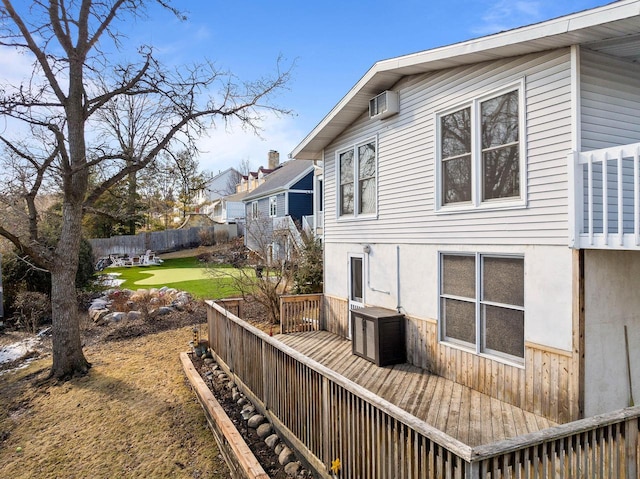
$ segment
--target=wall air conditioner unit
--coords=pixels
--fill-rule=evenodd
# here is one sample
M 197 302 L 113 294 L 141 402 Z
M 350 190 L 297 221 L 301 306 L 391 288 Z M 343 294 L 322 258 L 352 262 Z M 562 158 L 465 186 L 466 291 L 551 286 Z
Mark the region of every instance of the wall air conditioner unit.
M 398 92 L 387 90 L 373 98 L 369 102 L 369 117 L 372 119 L 384 119 L 399 112 L 399 97 Z

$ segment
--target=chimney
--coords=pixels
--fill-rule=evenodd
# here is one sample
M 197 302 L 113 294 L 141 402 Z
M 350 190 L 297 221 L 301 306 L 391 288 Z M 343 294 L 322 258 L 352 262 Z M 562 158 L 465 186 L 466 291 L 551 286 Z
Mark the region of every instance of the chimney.
M 274 150 L 270 150 L 268 153 L 268 169 L 272 169 L 270 170 L 276 169 L 279 165 L 279 152 Z

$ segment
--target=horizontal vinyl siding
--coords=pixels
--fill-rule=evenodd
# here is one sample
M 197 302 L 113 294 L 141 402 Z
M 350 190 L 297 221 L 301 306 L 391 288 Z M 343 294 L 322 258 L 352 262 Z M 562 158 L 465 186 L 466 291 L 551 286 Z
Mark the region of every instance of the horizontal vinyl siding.
M 325 242 L 364 242 L 442 244 L 567 244 L 567 156 L 571 147 L 571 125 L 570 62 L 569 49 L 513 58 L 404 78 L 392 88 L 400 92 L 400 113 L 385 120 L 369 120 L 366 112 L 325 150 Z M 528 208 L 486 211 L 475 210 L 456 213 L 435 214 L 435 150 L 436 146 L 435 115 L 440 112 L 465 105 L 472 100 L 505 86 L 514 84 L 524 78 L 526 84 L 527 160 Z M 335 155 L 336 151 L 378 135 L 378 215 L 375 219 L 349 220 L 336 218 L 337 195 Z
M 581 138 L 583 151 L 640 142 L 640 66 L 635 64 L 583 49 L 581 53 Z

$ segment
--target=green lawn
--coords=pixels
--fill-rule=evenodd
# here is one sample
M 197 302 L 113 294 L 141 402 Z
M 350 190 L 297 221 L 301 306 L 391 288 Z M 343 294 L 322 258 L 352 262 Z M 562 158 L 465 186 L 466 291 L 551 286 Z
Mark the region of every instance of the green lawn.
M 221 265 L 214 268 L 207 268 L 195 257 L 185 258 L 167 259 L 162 264 L 155 266 L 146 266 L 107 268 L 104 273 L 119 273 L 118 278 L 125 281 L 120 288 L 135 290 L 145 288 L 157 288 L 165 286 L 188 292 L 195 297 L 202 299 L 215 299 L 236 296 L 241 293 L 233 286 L 233 276 L 239 273 L 235 268 L 227 265 Z

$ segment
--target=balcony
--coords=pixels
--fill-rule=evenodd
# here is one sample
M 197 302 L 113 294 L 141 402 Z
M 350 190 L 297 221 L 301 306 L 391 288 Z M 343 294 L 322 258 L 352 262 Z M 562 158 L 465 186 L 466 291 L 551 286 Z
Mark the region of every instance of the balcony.
M 569 192 L 570 212 L 569 246 L 578 249 L 611 249 L 640 250 L 640 143 L 631 144 L 584 152 L 576 152 L 569 155 L 570 174 L 569 185 L 575 189 Z

